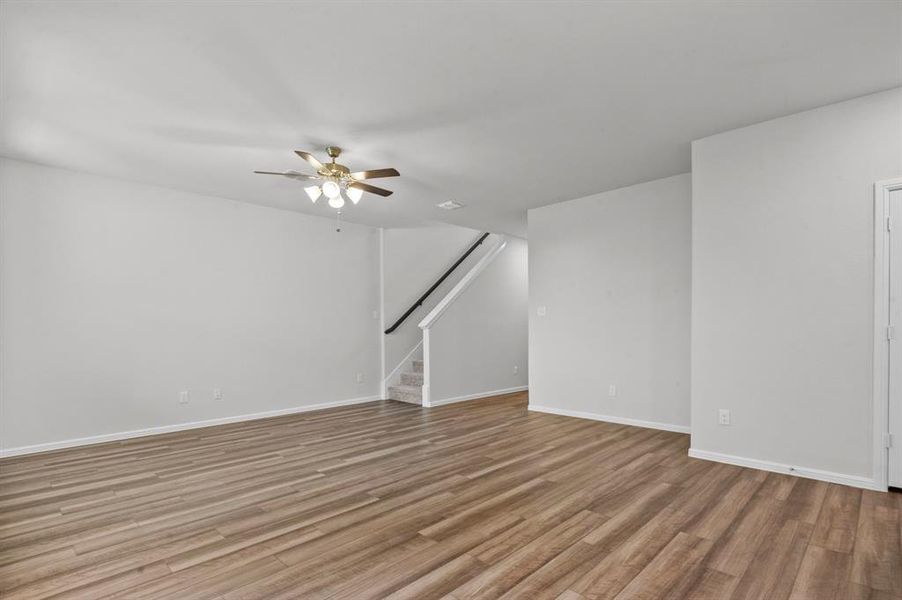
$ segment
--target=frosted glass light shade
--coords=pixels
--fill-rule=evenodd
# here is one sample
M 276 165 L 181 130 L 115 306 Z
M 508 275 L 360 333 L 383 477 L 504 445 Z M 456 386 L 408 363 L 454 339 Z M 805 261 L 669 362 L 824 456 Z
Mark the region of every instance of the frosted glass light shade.
M 324 195 L 331 199 L 335 198 L 340 196 L 340 187 L 336 182 L 332 181 L 328 181 L 323 184 L 322 189 Z
M 317 186 L 309 186 L 304 188 L 304 190 L 313 203 L 315 203 L 322 193 L 322 190 Z
M 362 197 L 363 191 L 357 188 L 350 188 L 350 187 L 346 190 L 346 194 L 351 201 L 356 205 Z
M 328 203 L 330 207 L 338 209 L 342 208 L 344 206 L 345 202 L 341 195 L 335 197 L 329 198 Z

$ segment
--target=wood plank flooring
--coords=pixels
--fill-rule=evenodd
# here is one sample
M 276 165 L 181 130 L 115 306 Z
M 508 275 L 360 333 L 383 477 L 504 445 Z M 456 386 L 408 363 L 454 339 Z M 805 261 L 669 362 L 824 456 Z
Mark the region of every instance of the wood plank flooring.
M 687 458 L 687 435 L 528 412 L 525 393 L 429 409 L 385 401 L 9 459 L 0 462 L 0 589 L 2 598 L 147 598 L 204 599 L 387 598 L 672 599 L 888 600 L 902 598 L 902 494 L 878 493 Z

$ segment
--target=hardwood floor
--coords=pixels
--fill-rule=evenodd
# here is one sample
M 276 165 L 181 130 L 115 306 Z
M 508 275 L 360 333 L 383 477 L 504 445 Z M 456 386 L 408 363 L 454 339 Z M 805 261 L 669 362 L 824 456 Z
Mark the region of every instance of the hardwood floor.
M 527 412 L 525 393 L 429 409 L 386 401 L 9 459 L 0 462 L 0 587 L 2 598 L 164 598 L 189 599 L 372 598 L 558 598 L 565 600 L 628 598 L 883 600 L 902 597 L 902 494 L 883 494 L 687 458 L 687 435 Z

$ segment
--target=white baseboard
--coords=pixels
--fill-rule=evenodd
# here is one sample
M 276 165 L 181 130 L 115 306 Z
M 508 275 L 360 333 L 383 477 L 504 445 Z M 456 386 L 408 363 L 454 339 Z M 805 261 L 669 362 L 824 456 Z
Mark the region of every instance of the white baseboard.
M 357 404 L 381 400 L 380 396 L 376 395 L 317 404 L 212 419 L 120 432 L 18 447 L 0 449 L 0 458 L 30 454 L 55 450 L 122 440 L 232 423 L 273 417 Z
M 685 426 L 623 417 L 578 411 L 538 405 L 529 404 L 528 409 L 532 411 L 540 412 L 564 416 L 580 418 L 619 424 L 682 433 L 690 433 L 690 426 Z
M 690 457 L 717 462 L 767 471 L 791 475 L 833 483 L 846 485 L 854 487 L 886 492 L 886 487 L 880 487 L 874 479 L 865 477 L 847 475 L 839 473 L 815 469 L 800 467 L 773 462 L 689 448 L 688 454 Z
M 430 407 L 438 406 L 460 402 L 472 400 L 513 393 L 520 392 L 528 390 L 528 386 L 519 386 L 515 387 L 502 389 L 477 393 L 469 395 L 454 397 L 432 401 L 427 405 Z

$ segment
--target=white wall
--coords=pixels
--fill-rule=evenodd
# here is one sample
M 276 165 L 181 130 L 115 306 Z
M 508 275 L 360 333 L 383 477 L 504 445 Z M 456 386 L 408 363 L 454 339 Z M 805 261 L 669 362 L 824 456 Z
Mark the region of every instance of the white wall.
M 457 226 L 436 224 L 431 226 L 408 228 L 385 229 L 383 233 L 383 261 L 385 328 L 390 327 L 481 235 L 479 231 Z M 491 243 L 487 240 L 463 262 L 397 330 L 384 336 L 385 350 L 385 375 L 389 374 L 400 362 L 422 339 L 422 333 L 417 325 L 466 272 L 476 263 Z
M 2 159 L 0 166 L 0 332 L 2 339 L 0 398 L 0 445 L 3 449 L 84 437 L 378 395 L 380 322 L 372 316 L 378 309 L 378 230 L 347 224 L 339 235 L 327 220 L 247 204 L 123 182 Z M 179 405 L 179 391 L 190 388 L 190 403 Z M 211 399 L 216 386 L 224 392 L 221 402 Z M 363 373 L 366 383 L 356 383 L 356 373 Z
M 525 388 L 528 380 L 528 257 L 526 240 L 509 236 L 506 247 L 436 321 L 430 332 L 430 402 L 434 404 L 448 400 L 482 396 Z M 485 242 L 490 248 L 498 242 L 496 236 L 490 236 Z
M 873 268 L 874 239 L 873 182 L 902 175 L 902 90 L 895 89 L 721 134 L 693 142 L 692 450 L 772 462 L 864 478 L 873 477 L 874 434 L 872 430 Z M 732 410 L 732 426 L 717 426 L 717 408 Z
M 685 430 L 689 424 L 690 218 L 691 191 L 689 174 L 683 174 L 529 211 L 530 379 L 530 407 L 595 417 Z M 538 307 L 546 307 L 546 317 L 537 316 Z M 609 397 L 610 385 L 616 385 L 616 397 Z

